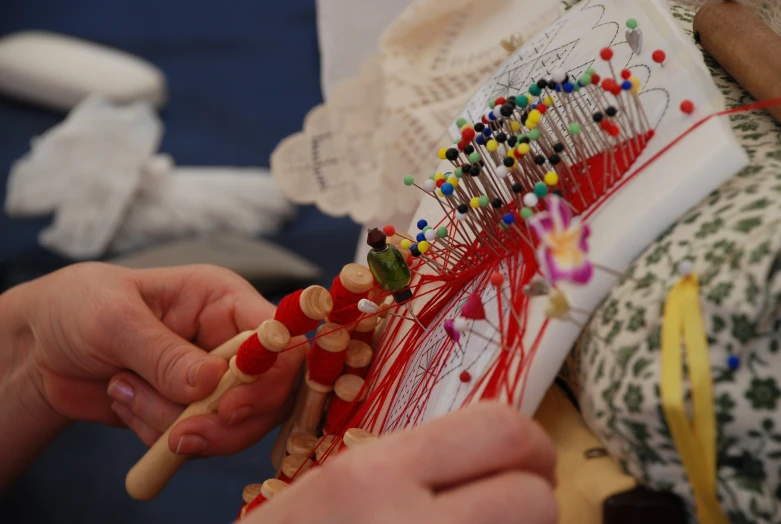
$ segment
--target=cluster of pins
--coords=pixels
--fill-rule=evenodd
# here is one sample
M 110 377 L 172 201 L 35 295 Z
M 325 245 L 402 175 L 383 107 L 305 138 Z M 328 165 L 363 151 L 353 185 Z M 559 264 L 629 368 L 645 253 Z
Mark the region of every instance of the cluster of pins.
M 591 67 L 577 80 L 562 70 L 555 70 L 549 79 L 540 79 L 529 87 L 527 94 L 497 98 L 489 102 L 488 109 L 479 122 L 469 123 L 462 117 L 456 121 L 462 135 L 453 145 L 439 149 L 439 158 L 452 164 L 452 171 L 434 174 L 420 186 L 412 175 L 405 178 L 405 184 L 417 188 L 438 202 L 450 223 L 453 241 L 438 229 L 422 230 L 423 238 L 408 238 L 407 249 L 439 272 L 448 269 L 430 251 L 436 248 L 450 251 L 451 260 L 458 260 L 466 255 L 458 244 L 471 245 L 468 236 L 478 241 L 489 255 L 500 256 L 517 252 L 517 243 L 509 242 L 507 236 L 533 247 L 533 238 L 525 222 L 542 209 L 544 198 L 551 193 L 563 197 L 574 214 L 579 214 L 596 202 L 628 171 L 654 133 L 639 98 L 642 82 L 628 70 L 616 72 L 612 64 L 613 50 L 606 47 L 600 54 L 613 76 L 603 78 Z M 479 263 L 479 254 L 473 254 L 474 262 Z

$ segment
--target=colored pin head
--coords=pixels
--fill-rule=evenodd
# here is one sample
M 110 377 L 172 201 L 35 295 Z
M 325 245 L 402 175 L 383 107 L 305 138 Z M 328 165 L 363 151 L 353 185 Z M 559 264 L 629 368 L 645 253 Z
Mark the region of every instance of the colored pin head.
M 395 235 L 396 233 L 395 227 L 391 225 L 388 225 L 384 226 L 383 231 L 387 237 L 391 237 Z
M 375 314 L 379 312 L 379 306 L 374 302 L 370 300 L 366 299 L 361 299 L 357 306 L 359 311 L 365 314 Z
M 460 341 L 461 333 L 455 330 L 454 323 L 455 323 L 453 319 L 447 319 L 444 323 L 444 329 L 448 337 L 457 343 L 461 342 Z
M 486 316 L 482 300 L 480 295 L 476 293 L 471 293 L 468 298 L 462 309 L 461 313 L 464 318 L 472 320 L 484 320 Z
M 605 61 L 609 61 L 613 58 L 614 54 L 613 50 L 610 48 L 603 48 L 600 52 L 600 57 Z
M 663 64 L 665 62 L 666 58 L 666 53 L 662 50 L 657 50 L 652 53 L 652 58 L 655 62 L 659 64 Z
M 414 185 L 415 181 L 415 177 L 411 175 L 407 175 L 404 179 L 404 183 L 406 186 L 410 186 Z
M 690 100 L 685 100 L 681 103 L 680 107 L 681 111 L 686 114 L 693 114 L 695 109 L 694 103 Z
M 499 287 L 502 286 L 505 280 L 503 275 L 499 272 L 495 272 L 491 274 L 490 280 L 491 284 L 495 287 Z
M 437 236 L 442 239 L 444 239 L 448 237 L 448 230 L 446 227 L 442 226 L 443 227 L 439 227 L 436 231 Z

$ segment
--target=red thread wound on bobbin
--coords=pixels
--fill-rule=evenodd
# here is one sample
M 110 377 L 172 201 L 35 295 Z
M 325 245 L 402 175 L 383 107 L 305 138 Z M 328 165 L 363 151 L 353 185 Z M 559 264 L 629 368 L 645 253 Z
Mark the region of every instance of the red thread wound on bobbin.
M 298 336 L 303 335 L 313 330 L 319 325 L 320 321 L 311 319 L 302 311 L 300 303 L 300 298 L 304 290 L 299 290 L 282 299 L 277 308 L 274 318 L 286 326 L 292 336 Z
M 352 374 L 358 376 L 362 378 L 366 378 L 369 370 L 369 365 L 361 368 L 356 368 L 349 366 L 345 364 L 343 370 L 343 374 Z
M 248 339 L 244 341 L 240 347 L 236 356 L 236 365 L 240 371 L 250 376 L 255 376 L 266 372 L 273 366 L 277 358 L 277 353 L 269 351 L 260 341 L 257 333 L 253 333 Z
M 362 314 L 358 309 L 357 305 L 360 300 L 368 297 L 369 292 L 358 294 L 353 293 L 346 289 L 342 283 L 339 275 L 333 281 L 330 291 L 333 301 L 333 309 L 328 319 L 330 322 L 341 325 L 346 325 L 351 323 L 358 319 Z
M 373 345 L 374 337 L 374 330 L 369 330 L 371 331 L 363 332 L 353 331 L 351 334 L 351 339 L 360 341 L 365 343 L 371 347 Z
M 311 347 L 308 355 L 309 375 L 310 379 L 320 384 L 327 386 L 332 386 L 342 373 L 346 357 L 346 350 L 335 352 L 329 352 L 323 349 L 315 342 Z
M 329 408 L 323 430 L 325 434 L 334 435 L 338 434 L 342 426 L 346 424 L 356 411 L 358 403 L 346 401 L 334 394 Z
M 244 515 L 245 519 L 250 513 L 250 512 L 254 510 L 262 504 L 268 501 L 260 492 L 255 499 L 248 505 L 246 511 Z

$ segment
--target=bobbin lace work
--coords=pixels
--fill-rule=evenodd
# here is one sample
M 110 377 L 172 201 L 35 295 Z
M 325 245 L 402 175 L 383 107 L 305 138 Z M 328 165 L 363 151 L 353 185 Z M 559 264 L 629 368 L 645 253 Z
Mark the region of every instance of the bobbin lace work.
M 380 53 L 365 64 L 359 76 L 344 82 L 334 89 L 330 102 L 313 109 L 306 118 L 303 131 L 285 139 L 274 152 L 271 159 L 272 171 L 282 192 L 292 201 L 299 204 L 314 204 L 326 214 L 337 216 L 349 215 L 359 223 L 384 221 L 396 213 L 412 213 L 417 207 L 420 197 L 400 183 L 405 175 L 415 173 L 422 179 L 426 173 L 420 168 L 432 162 L 453 118 L 465 105 L 475 90 L 508 55 L 500 40 L 518 32 L 527 39 L 557 19 L 563 13 L 564 5 L 559 3 L 500 0 L 415 0 L 380 38 Z

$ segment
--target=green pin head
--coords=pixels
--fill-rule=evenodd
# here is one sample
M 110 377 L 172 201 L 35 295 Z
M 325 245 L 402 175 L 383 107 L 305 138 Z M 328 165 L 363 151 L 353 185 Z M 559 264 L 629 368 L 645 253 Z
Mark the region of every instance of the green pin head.
M 539 130 L 535 129 L 529 132 L 528 137 L 531 141 L 537 141 L 540 137 L 541 134 Z
M 495 107 L 495 102 L 496 101 L 492 100 L 488 102 L 488 105 L 490 109 L 494 109 Z
M 459 167 L 455 169 L 454 175 L 455 177 L 460 179 L 463 178 L 464 174 L 463 169 L 462 167 Z
M 543 182 L 539 182 L 535 184 L 534 189 L 534 194 L 539 198 L 543 198 L 547 196 L 548 194 L 548 189 L 547 185 Z
M 482 159 L 481 155 L 476 151 L 473 151 L 469 156 L 469 161 L 473 164 L 475 164 L 481 161 Z
M 529 91 L 532 96 L 536 97 L 540 96 L 542 92 L 541 88 L 535 83 L 530 86 Z
M 462 117 L 457 119 L 456 124 L 459 129 L 461 129 L 467 122 L 465 118 Z
M 586 70 L 586 74 L 593 75 L 597 73 L 597 71 L 592 67 L 591 67 Z
M 633 30 L 637 28 L 638 27 L 638 23 L 636 19 L 632 18 L 631 18 L 627 20 L 626 25 L 629 29 Z
M 438 228 L 436 232 L 438 237 L 439 238 L 443 239 L 448 237 L 448 229 L 443 226 Z
M 490 204 L 490 200 L 488 196 L 486 195 L 481 195 L 479 198 L 479 206 L 482 207 L 486 207 Z
M 411 186 L 415 183 L 415 179 L 414 176 L 410 175 L 408 175 L 404 177 L 404 182 L 406 186 Z
M 521 216 L 524 220 L 528 220 L 529 219 L 533 216 L 533 210 L 527 207 L 524 207 L 521 211 Z
M 518 95 L 516 98 L 516 106 L 522 109 L 528 106 L 529 102 L 528 98 L 524 95 Z
M 579 135 L 582 131 L 580 124 L 576 123 L 571 123 L 568 129 L 570 134 L 574 136 L 575 136 Z

